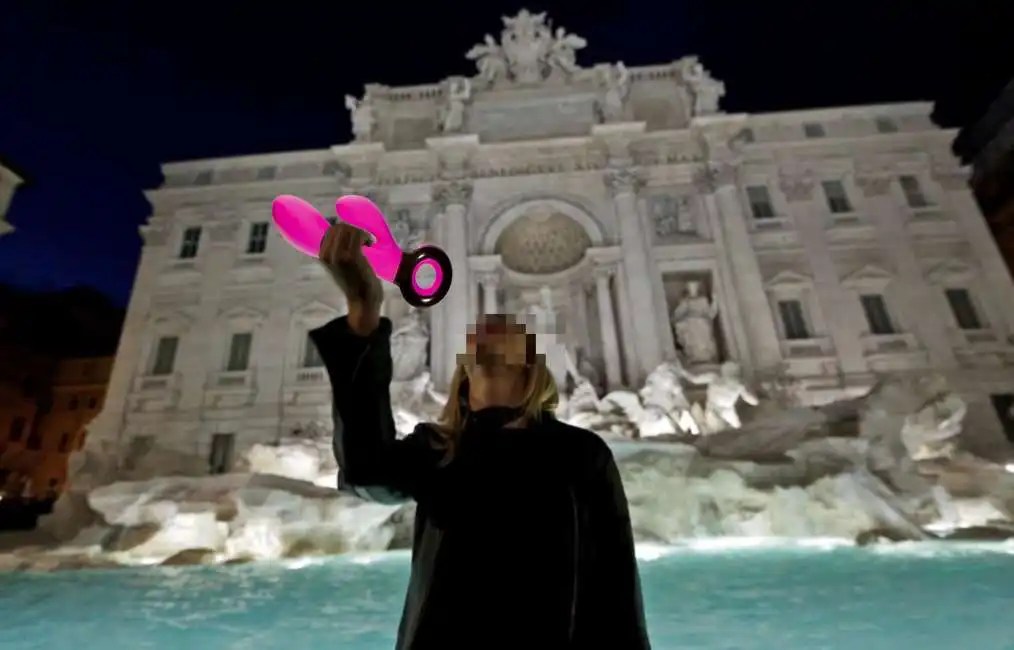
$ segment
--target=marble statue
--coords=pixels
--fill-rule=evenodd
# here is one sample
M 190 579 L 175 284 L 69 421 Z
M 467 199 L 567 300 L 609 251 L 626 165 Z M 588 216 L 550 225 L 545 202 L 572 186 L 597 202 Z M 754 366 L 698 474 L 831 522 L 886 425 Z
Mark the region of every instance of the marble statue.
M 710 372 L 694 374 L 684 369 L 680 370 L 680 375 L 694 385 L 707 385 L 706 403 L 702 414 L 695 418 L 701 426 L 702 433 L 707 434 L 716 433 L 730 428 L 739 430 L 743 425 L 735 408 L 740 399 L 753 407 L 759 404 L 758 398 L 743 385 L 740 376 L 741 370 L 738 363 L 729 361 L 722 364 L 719 373 Z
M 712 115 L 718 113 L 720 100 L 725 94 L 725 86 L 722 82 L 715 80 L 699 61 L 697 57 L 687 57 L 682 62 L 683 78 L 689 88 L 693 100 L 692 117 Z
M 507 76 L 507 61 L 501 47 L 491 35 L 486 34 L 483 43 L 473 46 L 466 54 L 466 58 L 476 63 L 479 81 L 488 88 Z
M 471 82 L 465 78 L 458 78 L 450 80 L 449 85 L 447 103 L 443 111 L 441 125 L 441 131 L 448 134 L 460 132 L 464 126 L 466 102 L 470 100 L 472 91 Z
M 508 61 L 511 74 L 515 83 L 524 84 L 538 83 L 544 80 L 547 72 L 546 67 L 548 57 L 553 45 L 553 38 L 544 13 L 535 14 L 523 9 L 514 17 L 502 17 L 504 28 L 501 37 L 501 46 Z
M 938 376 L 930 376 L 925 381 L 930 398 L 919 410 L 906 416 L 901 431 L 901 439 L 910 458 L 915 461 L 943 458 L 951 458 L 956 450 L 955 440 L 962 432 L 963 422 L 968 410 L 967 405 L 960 397 L 949 391 L 943 378 Z
M 579 69 L 576 63 L 576 51 L 586 46 L 585 40 L 560 28 L 553 32 L 544 12 L 535 14 L 523 9 L 515 17 L 502 16 L 503 26 L 499 43 L 490 35 L 484 36 L 484 42 L 473 47 L 466 54 L 466 58 L 476 63 L 480 81 L 486 88 L 506 82 L 518 84 L 532 84 L 544 82 L 556 69 L 568 76 Z
M 562 340 L 551 287 L 544 285 L 539 289 L 539 300 L 528 305 L 522 319 L 530 329 L 534 327 L 537 337 L 546 356 L 546 366 L 556 381 L 561 394 L 566 392 L 567 378 L 579 376 L 573 356 Z
M 429 333 L 420 311 L 416 309 L 410 309 L 391 334 L 391 351 L 393 363 L 393 380 L 398 381 L 408 381 L 418 378 L 426 369 L 426 360 L 429 341 Z
M 352 130 L 355 142 L 364 143 L 371 141 L 375 124 L 374 106 L 367 92 L 362 99 L 357 99 L 351 95 L 345 95 L 345 106 L 350 112 L 352 126 Z
M 678 360 L 670 360 L 662 363 L 651 372 L 646 379 L 644 386 L 639 393 L 643 406 L 646 410 L 671 419 L 682 432 L 699 435 L 701 431 L 691 412 L 691 405 L 683 389 L 682 382 L 682 366 Z
M 549 59 L 551 66 L 568 76 L 572 75 L 580 69 L 576 62 L 576 52 L 587 46 L 587 41 L 583 38 L 574 34 L 567 33 L 563 27 L 557 27 Z
M 718 351 L 714 331 L 714 321 L 719 312 L 716 302 L 701 294 L 701 282 L 689 280 L 686 284 L 686 293 L 672 313 L 672 324 L 677 341 L 681 347 L 688 363 L 692 364 L 713 363 L 718 360 Z
M 622 61 L 614 65 L 602 67 L 600 71 L 600 77 L 603 88 L 603 94 L 599 104 L 599 117 L 602 122 L 612 122 L 622 120 L 626 101 L 629 95 L 630 83 L 630 73 Z

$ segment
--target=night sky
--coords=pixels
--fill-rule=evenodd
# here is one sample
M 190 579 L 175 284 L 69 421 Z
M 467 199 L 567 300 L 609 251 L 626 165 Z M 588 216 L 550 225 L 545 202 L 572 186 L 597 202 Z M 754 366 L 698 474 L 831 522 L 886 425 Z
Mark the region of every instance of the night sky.
M 448 75 L 475 72 L 462 55 L 486 33 L 500 34 L 500 16 L 523 8 L 548 12 L 553 21 L 590 41 L 578 57 L 581 64 L 621 60 L 630 65 L 656 64 L 694 53 L 728 87 L 723 106 L 729 111 L 761 111 L 894 101 L 941 100 L 936 118 L 945 125 L 958 125 L 979 113 L 1014 70 L 1010 44 L 1001 41 L 1014 19 L 1010 0 L 906 0 L 723 2 L 719 0 L 595 2 L 409 2 L 298 0 L 262 2 L 219 0 L 50 2 L 43 0 L 6 0 L 0 9 L 0 156 L 31 182 L 14 199 L 8 217 L 18 231 L 0 239 L 0 281 L 39 291 L 83 284 L 96 287 L 125 305 L 141 247 L 137 229 L 151 211 L 141 191 L 160 184 L 159 162 L 324 147 L 349 140 L 349 126 L 342 95 L 361 95 L 363 83 L 410 84 L 435 82 Z

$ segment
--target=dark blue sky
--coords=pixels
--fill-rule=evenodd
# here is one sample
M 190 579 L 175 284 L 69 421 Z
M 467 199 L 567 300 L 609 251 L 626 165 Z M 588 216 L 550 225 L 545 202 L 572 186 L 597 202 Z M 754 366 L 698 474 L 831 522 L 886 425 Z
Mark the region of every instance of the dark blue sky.
M 727 85 L 726 110 L 757 111 L 905 100 L 942 99 L 941 121 L 954 125 L 975 114 L 1014 71 L 1009 46 L 999 40 L 1014 20 L 1004 1 L 855 0 L 847 3 L 777 0 L 766 2 L 703 0 L 600 2 L 386 2 L 179 0 L 174 2 L 9 0 L 0 4 L 0 155 L 31 181 L 14 199 L 8 218 L 19 230 L 0 240 L 0 281 L 36 290 L 84 284 L 97 287 L 122 304 L 128 297 L 141 244 L 136 230 L 150 212 L 141 190 L 160 183 L 160 161 L 324 147 L 347 140 L 349 128 L 341 96 L 360 93 L 364 82 L 423 83 L 474 70 L 462 55 L 487 32 L 499 33 L 499 16 L 525 7 L 548 11 L 554 22 L 589 39 L 581 63 L 622 60 L 631 65 L 658 63 L 694 53 Z

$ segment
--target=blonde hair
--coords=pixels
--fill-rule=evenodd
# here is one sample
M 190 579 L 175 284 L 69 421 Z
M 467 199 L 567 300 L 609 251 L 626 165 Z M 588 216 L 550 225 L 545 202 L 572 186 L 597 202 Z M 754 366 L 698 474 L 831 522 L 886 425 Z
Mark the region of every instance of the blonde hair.
M 536 354 L 534 363 L 525 367 L 526 383 L 523 398 L 520 405 L 525 420 L 538 420 L 545 414 L 554 412 L 559 402 L 559 392 L 555 381 L 545 364 L 545 356 Z M 461 392 L 464 384 L 468 379 L 463 366 L 459 364 L 453 373 L 449 388 L 449 397 L 443 408 L 437 423 L 437 430 L 443 440 L 446 451 L 444 462 L 449 462 L 453 456 L 459 436 L 464 428 L 466 416 L 462 402 Z M 534 339 L 534 335 L 528 335 Z

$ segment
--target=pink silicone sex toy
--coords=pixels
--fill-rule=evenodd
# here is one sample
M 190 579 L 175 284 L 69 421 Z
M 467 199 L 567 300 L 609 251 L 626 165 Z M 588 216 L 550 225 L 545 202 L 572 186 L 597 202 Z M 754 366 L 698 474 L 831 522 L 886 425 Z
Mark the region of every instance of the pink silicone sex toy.
M 378 277 L 397 286 L 408 303 L 415 307 L 430 307 L 440 302 L 447 294 L 451 285 L 453 274 L 450 260 L 443 250 L 435 246 L 425 245 L 410 251 L 403 251 L 393 237 L 382 213 L 370 199 L 356 195 L 345 195 L 336 200 L 337 215 L 342 221 L 371 235 L 374 241 L 362 247 L 364 256 Z M 300 252 L 313 257 L 319 257 L 321 243 L 330 224 L 312 205 L 296 196 L 280 195 L 272 202 L 272 217 L 283 238 Z

